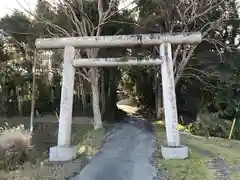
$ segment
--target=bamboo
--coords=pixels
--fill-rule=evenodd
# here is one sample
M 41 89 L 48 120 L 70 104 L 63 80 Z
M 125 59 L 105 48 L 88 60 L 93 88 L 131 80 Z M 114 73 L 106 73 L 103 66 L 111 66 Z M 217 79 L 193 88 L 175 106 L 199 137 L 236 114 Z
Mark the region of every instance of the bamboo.
M 232 124 L 229 136 L 229 139 L 231 139 L 232 135 L 236 122 L 236 117 L 235 117 Z

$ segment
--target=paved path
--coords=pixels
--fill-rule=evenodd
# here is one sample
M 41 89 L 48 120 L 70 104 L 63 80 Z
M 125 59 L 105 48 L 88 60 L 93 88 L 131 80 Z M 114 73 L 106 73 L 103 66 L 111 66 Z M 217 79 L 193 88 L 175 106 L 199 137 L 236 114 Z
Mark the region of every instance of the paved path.
M 108 137 L 106 143 L 101 150 L 90 162 L 81 172 L 81 173 L 72 179 L 76 180 L 153 180 L 157 173 L 156 169 L 153 166 L 150 161 L 155 151 L 155 137 L 152 130 L 150 126 L 145 123 L 134 120 L 129 121 L 131 122 L 125 123 L 120 123 L 115 126 Z

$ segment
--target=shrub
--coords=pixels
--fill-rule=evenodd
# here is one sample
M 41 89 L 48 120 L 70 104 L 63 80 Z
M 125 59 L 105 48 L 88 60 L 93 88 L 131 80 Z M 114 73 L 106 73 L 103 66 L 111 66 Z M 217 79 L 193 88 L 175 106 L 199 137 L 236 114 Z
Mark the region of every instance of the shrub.
M 224 138 L 228 137 L 231 125 L 231 121 L 224 119 L 219 118 L 218 114 L 216 113 L 200 113 L 197 118 L 196 122 L 192 123 L 193 124 L 188 125 L 188 127 L 191 133 L 198 135 L 205 136 L 211 136 Z
M 9 129 L 8 125 L 5 127 L 0 129 L 0 155 L 2 158 L 4 166 L 4 168 L 11 169 L 13 169 L 22 164 L 28 159 L 29 159 L 29 150 L 32 148 L 30 144 L 31 142 L 31 133 L 25 130 L 24 126 L 22 125 L 16 127 L 10 128 Z

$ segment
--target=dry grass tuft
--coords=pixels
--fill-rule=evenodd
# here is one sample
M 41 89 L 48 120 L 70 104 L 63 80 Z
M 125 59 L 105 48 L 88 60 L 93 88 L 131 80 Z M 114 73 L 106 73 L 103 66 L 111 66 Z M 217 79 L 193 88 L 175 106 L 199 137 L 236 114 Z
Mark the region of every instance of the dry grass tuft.
M 9 128 L 7 126 L 1 129 L 0 140 L 0 155 L 2 163 L 4 169 L 10 169 L 8 170 L 15 169 L 18 165 L 22 165 L 25 161 L 29 159 L 29 153 L 32 148 L 31 143 L 31 137 L 32 139 L 31 133 L 25 130 L 23 125 L 20 125 L 20 126 Z

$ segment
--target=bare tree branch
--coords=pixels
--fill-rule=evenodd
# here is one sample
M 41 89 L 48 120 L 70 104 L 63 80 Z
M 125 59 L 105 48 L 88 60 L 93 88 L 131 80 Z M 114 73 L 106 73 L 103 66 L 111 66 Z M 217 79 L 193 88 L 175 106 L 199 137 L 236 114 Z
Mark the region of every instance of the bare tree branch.
M 81 76 L 86 80 L 91 83 L 91 81 L 89 77 L 80 71 L 76 71 L 75 73 Z
M 34 12 L 32 12 L 29 10 L 28 10 L 23 6 L 22 5 L 19 1 L 20 0 L 16 0 L 23 10 L 27 13 L 40 21 L 45 23 L 45 24 L 49 25 L 53 28 L 60 31 L 60 33 L 61 31 L 63 35 L 67 36 L 71 36 L 68 32 L 68 31 L 61 27 L 53 23 L 47 19 L 46 18 L 37 16 Z
M 201 77 L 195 74 L 189 73 L 185 74 L 182 76 L 185 78 L 189 78 L 194 77 L 195 78 L 205 85 L 211 88 L 220 89 L 218 87 L 214 86 L 208 82 L 204 81 Z

